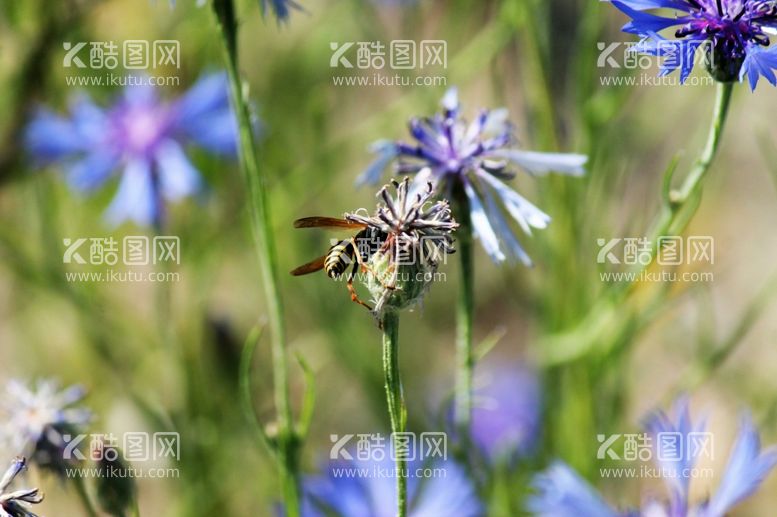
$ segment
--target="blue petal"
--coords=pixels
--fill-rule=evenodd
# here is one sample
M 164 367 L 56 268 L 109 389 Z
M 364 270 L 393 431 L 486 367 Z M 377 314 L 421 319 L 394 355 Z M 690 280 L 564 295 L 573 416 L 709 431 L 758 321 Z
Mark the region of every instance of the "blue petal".
M 383 475 L 375 475 L 377 471 L 393 472 L 394 463 L 388 451 L 381 459 L 373 458 L 362 460 L 356 459 L 345 461 L 332 462 L 325 466 L 326 475 L 306 477 L 303 481 L 303 490 L 310 503 L 309 508 L 321 508 L 325 515 L 335 515 L 346 517 L 372 516 L 377 517 L 393 517 L 396 500 L 395 478 Z M 411 476 L 408 480 L 408 498 L 411 507 L 415 507 L 415 502 L 420 485 L 417 478 Z M 410 472 L 419 467 L 418 463 L 412 462 L 406 466 Z M 304 517 L 311 517 L 320 515 L 316 512 L 304 513 Z
M 199 190 L 201 185 L 200 175 L 188 159 L 179 145 L 170 139 L 160 144 L 155 157 L 158 168 L 159 179 L 161 192 L 165 199 L 173 201 L 191 195 Z
M 680 81 L 683 85 L 692 71 L 695 64 L 694 56 L 699 46 L 705 43 L 706 39 L 695 39 L 669 40 L 652 31 L 642 40 L 632 48 L 632 52 L 639 52 L 665 58 L 661 64 L 659 76 L 666 76 L 681 66 L 680 77 Z
M 383 172 L 390 162 L 398 156 L 399 152 L 395 143 L 387 140 L 381 140 L 372 144 L 370 148 L 371 152 L 376 153 L 378 156 L 356 180 L 356 187 L 368 184 L 373 185 L 379 181 Z
M 84 143 L 77 133 L 72 122 L 47 110 L 39 110 L 25 130 L 24 140 L 25 146 L 29 153 L 39 160 L 44 161 L 50 161 L 70 156 L 84 150 Z
M 629 33 L 640 34 L 644 34 L 650 32 L 658 32 L 669 27 L 683 24 L 687 22 L 689 18 L 667 18 L 640 11 L 632 8 L 618 0 L 612 0 L 612 4 L 627 15 L 633 19 L 622 27 L 622 31 Z
M 454 86 L 449 88 L 444 95 L 441 101 L 442 107 L 454 117 L 458 112 L 460 108 L 460 105 L 458 93 L 458 88 Z
M 564 463 L 556 462 L 544 472 L 534 477 L 533 486 L 537 493 L 529 497 L 527 503 L 527 508 L 533 515 L 548 517 L 618 517 L 618 513 L 612 509 L 592 487 Z
M 73 189 L 80 191 L 89 191 L 103 184 L 120 163 L 117 155 L 109 149 L 100 149 L 99 147 L 79 161 L 65 167 L 66 180 Z
M 492 260 L 499 263 L 504 261 L 506 257 L 500 249 L 498 238 L 491 225 L 479 198 L 469 181 L 464 181 L 464 187 L 470 206 L 470 214 L 474 235 L 479 239 L 485 250 Z
M 772 47 L 767 50 L 763 50 L 758 46 L 753 45 L 747 48 L 746 56 L 741 68 L 740 75 L 741 82 L 746 74 L 752 91 L 754 90 L 757 84 L 759 78 L 762 74 L 773 86 L 777 86 L 777 78 L 772 70 L 777 68 L 777 47 Z
M 733 507 L 754 493 L 777 463 L 777 449 L 771 448 L 765 451 L 761 451 L 760 437 L 749 415 L 745 415 L 742 419 L 738 436 L 731 452 L 724 476 L 718 489 L 704 510 L 703 517 L 722 517 Z
M 620 0 L 620 2 L 635 10 L 645 10 L 657 8 L 666 8 L 682 10 L 686 12 L 690 12 L 691 6 L 683 0 Z
M 269 3 L 274 15 L 279 23 L 288 21 L 290 14 L 291 8 L 303 10 L 302 6 L 293 0 L 260 0 L 260 5 L 263 16 L 266 16 L 268 7 L 267 4 Z
M 694 424 L 691 418 L 689 407 L 689 399 L 685 396 L 681 396 L 675 401 L 670 416 L 659 410 L 654 412 L 646 419 L 645 428 L 652 436 L 654 444 L 656 463 L 664 471 L 673 473 L 663 477 L 670 491 L 673 506 L 686 511 L 687 505 L 690 479 L 689 474 L 692 470 L 697 458 L 690 455 L 682 445 L 677 459 L 665 453 L 666 449 L 658 449 L 665 446 L 660 443 L 657 436 L 660 432 L 678 435 L 683 445 L 687 443 L 689 433 L 701 433 L 704 429 L 704 420 Z
M 160 211 L 157 193 L 153 181 L 150 162 L 138 161 L 129 162 L 122 175 L 118 190 L 106 213 L 106 217 L 109 223 L 116 225 L 127 219 L 132 220 L 142 226 L 150 226 L 159 219 Z
M 471 482 L 468 478 L 463 468 L 452 461 L 441 461 L 427 466 L 436 473 L 445 472 L 440 476 L 436 475 L 426 480 L 418 494 L 409 513 L 410 517 L 438 517 L 442 516 L 475 517 L 484 515 L 483 507 Z
M 552 171 L 575 176 L 580 176 L 584 174 L 585 170 L 584 166 L 589 158 L 585 155 L 568 153 L 551 153 L 527 151 L 515 150 L 498 150 L 491 153 L 492 156 L 503 158 L 507 159 L 531 173 L 537 175 L 542 175 Z
M 128 85 L 123 89 L 122 101 L 130 106 L 147 106 L 154 105 L 159 103 L 159 98 L 155 87 L 150 84 L 146 76 L 145 79 L 139 82 Z
M 475 385 L 479 387 L 474 393 L 472 417 L 472 440 L 485 455 L 491 464 L 505 461 L 510 462 L 533 451 L 540 437 L 542 401 L 540 384 L 536 373 L 522 364 L 514 364 L 495 359 L 491 365 L 480 361 L 476 370 Z
M 505 207 L 513 218 L 518 222 L 526 233 L 531 234 L 531 227 L 542 229 L 546 228 L 551 219 L 550 217 L 509 187 L 488 173 L 479 171 L 477 176 L 488 183 L 490 187 L 496 191 Z
M 225 73 L 214 73 L 199 79 L 176 104 L 176 128 L 202 147 L 216 153 L 235 156 L 237 152 L 238 140 L 238 131 L 236 119 L 230 105 L 227 79 Z
M 483 189 L 482 193 L 486 201 L 486 208 L 489 220 L 493 227 L 501 242 L 504 243 L 508 251 L 507 256 L 510 258 L 516 258 L 529 268 L 533 265 L 530 258 L 518 241 L 509 225 L 502 215 L 501 211 L 494 201 L 492 196 L 487 189 Z

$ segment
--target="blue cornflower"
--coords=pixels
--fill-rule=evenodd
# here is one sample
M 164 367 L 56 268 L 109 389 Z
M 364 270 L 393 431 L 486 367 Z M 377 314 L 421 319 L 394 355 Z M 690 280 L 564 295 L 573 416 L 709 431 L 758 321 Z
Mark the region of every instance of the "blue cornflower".
M 64 453 L 67 445 L 66 435 L 77 435 L 86 424 L 90 422 L 92 415 L 89 410 L 78 405 L 86 395 L 85 389 L 79 385 L 73 385 L 61 391 L 57 381 L 49 379 L 40 379 L 32 388 L 17 380 L 8 381 L 5 392 L 0 399 L 0 438 L 4 449 L 10 449 L 17 454 L 23 454 L 40 466 L 64 476 L 67 457 Z
M 637 34 L 644 38 L 634 50 L 667 58 L 661 66 L 661 76 L 680 68 L 681 83 L 685 81 L 693 69 L 695 53 L 699 47 L 706 44 L 706 55 L 708 70 L 715 79 L 723 82 L 742 81 L 746 74 L 753 90 L 760 76 L 764 76 L 772 85 L 777 85 L 777 78 L 773 71 L 777 66 L 777 47 L 770 47 L 769 35 L 777 31 L 777 4 L 772 0 L 611 0 L 616 7 L 633 19 L 622 28 L 624 32 Z M 669 8 L 683 13 L 670 18 L 643 12 L 655 8 Z M 678 26 L 674 36 L 679 40 L 669 40 L 658 34 L 661 30 Z
M 735 506 L 756 492 L 760 485 L 769 473 L 777 464 L 777 448 L 761 449 L 760 437 L 749 415 L 744 415 L 721 482 L 714 494 L 706 500 L 696 504 L 690 504 L 688 500 L 690 475 L 695 464 L 695 457 L 683 458 L 677 461 L 658 461 L 669 491 L 668 501 L 648 499 L 639 510 L 618 511 L 609 506 L 597 492 L 571 469 L 559 461 L 535 478 L 534 485 L 536 492 L 528 501 L 527 508 L 535 515 L 559 517 L 610 517 L 643 515 L 654 517 L 722 517 Z M 658 411 L 648 421 L 646 426 L 656 447 L 661 446 L 656 439 L 657 433 L 678 433 L 686 444 L 689 433 L 702 432 L 705 426 L 701 423 L 694 424 L 690 416 L 687 400 L 683 397 L 675 404 L 672 416 Z
M 203 77 L 178 100 L 169 103 L 160 100 L 152 86 L 127 86 L 120 101 L 107 110 L 101 109 L 85 95 L 78 96 L 71 104 L 70 116 L 64 117 L 45 109 L 40 110 L 26 129 L 26 146 L 33 157 L 42 164 L 57 162 L 63 166 L 68 183 L 77 191 L 90 191 L 104 184 L 112 175 L 121 170 L 118 190 L 106 214 L 113 225 L 129 218 L 141 225 L 161 224 L 164 213 L 164 201 L 175 201 L 197 192 L 201 186 L 200 174 L 186 156 L 184 146 L 192 144 L 217 154 L 233 156 L 237 153 L 237 126 L 229 104 L 226 76 L 222 73 Z
M 396 466 L 388 453 L 381 458 L 331 462 L 326 468 L 327 474 L 304 478 L 302 484 L 304 495 L 302 517 L 322 517 L 332 515 L 340 517 L 391 517 L 395 514 L 396 494 Z M 425 465 L 416 461 L 407 463 L 408 483 L 408 517 L 437 517 L 441 516 L 476 517 L 484 515 L 483 507 L 477 496 L 475 489 L 462 468 L 451 460 L 443 460 Z M 421 479 L 423 472 L 432 476 Z
M 495 366 L 479 364 L 476 372 L 474 398 L 472 414 L 471 435 L 472 440 L 479 450 L 490 462 L 509 461 L 530 453 L 536 446 L 540 433 L 541 395 L 539 381 L 534 371 L 523 365 L 501 365 Z
M 509 165 L 516 165 L 530 173 L 538 175 L 553 171 L 574 175 L 584 174 L 585 155 L 523 151 L 512 148 L 514 140 L 512 126 L 507 120 L 507 109 L 482 110 L 474 122 L 468 124 L 460 115 L 460 106 L 456 88 L 451 88 L 442 99 L 442 112 L 426 118 L 413 118 L 408 126 L 415 143 L 377 141 L 372 148 L 378 157 L 357 180 L 357 184 L 378 183 L 384 169 L 394 160 L 398 160 L 397 172 L 417 175 L 415 185 L 424 185 L 431 181 L 437 192 L 443 191 L 449 199 L 454 189 L 462 189 L 468 201 L 474 232 L 491 258 L 498 263 L 508 258 L 518 258 L 527 265 L 532 262 L 517 240 L 503 214 L 505 209 L 528 234 L 532 228 L 545 228 L 551 218 L 501 181 L 515 177 Z M 495 196 L 501 201 L 502 207 L 498 206 Z

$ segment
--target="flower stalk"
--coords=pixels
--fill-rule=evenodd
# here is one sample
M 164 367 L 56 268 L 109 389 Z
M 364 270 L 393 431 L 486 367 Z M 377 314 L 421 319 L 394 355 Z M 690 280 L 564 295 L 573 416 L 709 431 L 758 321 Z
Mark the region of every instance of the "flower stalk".
M 716 96 L 711 123 L 706 143 L 685 180 L 678 190 L 670 190 L 669 185 L 672 178 L 671 168 L 665 179 L 664 196 L 665 205 L 654 226 L 651 242 L 657 242 L 658 237 L 678 234 L 683 231 L 697 210 L 704 181 L 720 145 L 722 133 L 724 128 L 733 89 L 735 83 L 729 82 L 725 83 L 717 82 Z M 658 248 L 653 248 L 651 260 L 644 268 L 649 267 L 658 252 Z
M 733 82 L 717 82 L 716 97 L 712 122 L 705 147 L 680 189 L 670 193 L 669 201 L 673 211 L 677 211 L 693 196 L 701 191 L 702 183 L 707 173 L 719 146 L 729 107 L 734 84 Z
M 392 435 L 405 432 L 407 417 L 403 396 L 399 368 L 399 343 L 398 339 L 399 323 L 399 315 L 395 310 L 385 311 L 382 318 L 383 342 L 383 364 L 387 401 L 391 425 Z M 407 513 L 407 492 L 406 461 L 403 455 L 396 451 L 397 444 L 395 439 L 395 463 L 397 471 L 396 481 L 397 497 L 397 517 L 405 517 Z
M 456 219 L 459 224 L 457 244 L 460 263 L 460 282 L 456 316 L 456 372 L 454 406 L 454 420 L 456 429 L 459 436 L 460 446 L 465 447 L 470 438 L 472 409 L 472 396 L 475 361 L 473 350 L 474 288 L 473 235 L 469 204 L 465 194 L 461 191 L 456 202 Z
M 298 463 L 299 438 L 295 429 L 289 400 L 287 352 L 282 300 L 279 294 L 276 261 L 276 247 L 271 230 L 272 226 L 264 175 L 259 167 L 249 107 L 238 68 L 237 21 L 233 0 L 214 0 L 213 7 L 221 34 L 233 107 L 237 119 L 239 135 L 239 162 L 248 190 L 252 226 L 267 307 L 271 341 L 275 405 L 278 416 L 278 435 L 274 444 L 277 460 L 286 514 L 292 517 L 300 515 L 299 496 Z

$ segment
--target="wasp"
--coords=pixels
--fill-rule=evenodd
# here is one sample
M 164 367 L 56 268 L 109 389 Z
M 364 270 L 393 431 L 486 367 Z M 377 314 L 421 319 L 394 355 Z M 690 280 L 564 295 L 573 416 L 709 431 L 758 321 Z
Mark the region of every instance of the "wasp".
M 368 225 L 337 218 L 317 216 L 298 219 L 294 223 L 294 228 L 312 228 L 345 229 L 357 232 L 352 236 L 339 241 L 331 246 L 327 253 L 291 271 L 292 276 L 300 276 L 316 272 L 323 269 L 330 278 L 337 279 L 341 277 L 352 263 L 352 267 L 347 277 L 347 287 L 353 301 L 365 307 L 371 311 L 372 307 L 360 299 L 353 285 L 354 278 L 360 269 L 368 270 L 367 263 L 372 255 L 381 249 L 387 241 L 387 235 L 381 231 Z

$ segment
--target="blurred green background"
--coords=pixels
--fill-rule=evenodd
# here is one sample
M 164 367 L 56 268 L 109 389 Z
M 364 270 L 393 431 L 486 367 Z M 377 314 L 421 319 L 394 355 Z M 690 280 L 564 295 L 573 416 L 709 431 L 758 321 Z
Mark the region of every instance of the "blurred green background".
M 714 282 L 638 287 L 659 297 L 648 308 L 639 295 L 581 331 L 579 325 L 609 286 L 600 279 L 596 239 L 643 235 L 657 208 L 663 171 L 675 155 L 682 175 L 703 143 L 714 94 L 712 86 L 604 86 L 599 79 L 605 74 L 654 74 L 656 70 L 598 69 L 596 42 L 630 41 L 619 29 L 624 20 L 610 5 L 589 0 L 517 1 L 455 0 L 394 4 L 361 0 L 307 1 L 286 27 L 261 18 L 256 1 L 239 2 L 241 65 L 261 122 L 260 157 L 267 172 L 292 352 L 306 358 L 315 372 L 317 404 L 302 464 L 310 472 L 328 455 L 331 434 L 387 431 L 378 331 L 368 313 L 350 301 L 345 287 L 320 274 L 295 279 L 285 272 L 327 250 L 331 233 L 292 230 L 292 220 L 308 215 L 334 215 L 375 204 L 371 188 L 354 189 L 354 178 L 372 161 L 367 145 L 379 138 L 406 138 L 408 117 L 434 113 L 445 87 L 334 86 L 329 62 L 331 41 L 447 40 L 447 85 L 457 85 L 468 118 L 482 107 L 508 106 L 523 149 L 588 153 L 591 158 L 585 179 L 518 177 L 516 187 L 554 218 L 549 229 L 521 239 L 537 266 L 495 266 L 477 249 L 476 342 L 496 332 L 504 333 L 491 355 L 534 363 L 546 382 L 545 427 L 540 456 L 509 477 L 516 505 L 528 472 L 559 456 L 587 473 L 595 460 L 596 434 L 638 429 L 638 418 L 682 388 L 694 388 L 694 408 L 709 409 L 711 429 L 733 437 L 738 409 L 752 407 L 767 444 L 777 440 L 777 353 L 772 341 L 777 329 L 777 306 L 769 305 L 772 289 L 762 290 L 774 273 L 777 157 L 776 98 L 767 84 L 752 93 L 738 85 L 721 149 L 707 182 L 703 202 L 687 233 L 715 237 Z M 174 205 L 166 233 L 181 238 L 180 281 L 171 284 L 66 282 L 63 238 L 139 235 L 147 231 L 128 224 L 112 229 L 101 218 L 116 183 L 87 198 L 70 192 L 56 167 L 37 170 L 23 152 L 19 137 L 33 106 L 42 103 L 61 111 L 78 88 L 66 85 L 62 42 L 176 39 L 182 44 L 178 86 L 160 88 L 160 95 L 173 98 L 204 72 L 223 68 L 211 11 L 180 0 L 173 9 L 164 1 L 1 0 L 0 15 L 0 378 L 55 377 L 90 388 L 87 402 L 97 416 L 92 429 L 116 433 L 155 429 L 150 414 L 181 432 L 180 479 L 139 481 L 141 511 L 145 515 L 269 515 L 279 495 L 273 464 L 253 439 L 237 403 L 238 360 L 245 336 L 265 313 L 240 174 L 235 163 L 195 152 L 193 156 L 208 185 L 206 196 Z M 448 278 L 433 287 L 422 308 L 402 318 L 401 360 L 412 429 L 439 429 L 445 412 L 439 405 L 453 386 L 454 312 L 458 265 L 454 259 L 443 269 Z M 273 418 L 269 348 L 263 340 L 256 357 L 255 406 L 265 422 Z M 45 515 L 77 515 L 79 510 L 60 483 L 42 478 L 46 499 L 38 512 Z M 731 352 L 694 386 L 686 386 L 699 359 L 734 333 Z M 777 503 L 777 478 L 772 477 L 756 499 L 740 507 L 735 515 L 768 515 Z M 548 350 L 592 339 L 581 358 L 550 365 Z M 638 501 L 639 488 L 622 482 L 605 492 L 615 501 Z M 88 93 L 105 105 L 120 92 L 116 87 L 90 87 Z M 297 408 L 304 387 L 302 371 L 292 367 L 292 397 Z M 164 346 L 168 323 L 181 350 Z M 501 501 L 492 508 L 496 516 L 516 511 Z M 694 492 L 702 497 L 712 486 L 694 483 Z M 171 296 L 170 314 L 159 307 L 165 296 Z

